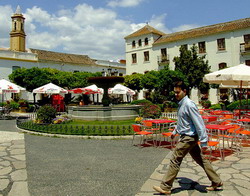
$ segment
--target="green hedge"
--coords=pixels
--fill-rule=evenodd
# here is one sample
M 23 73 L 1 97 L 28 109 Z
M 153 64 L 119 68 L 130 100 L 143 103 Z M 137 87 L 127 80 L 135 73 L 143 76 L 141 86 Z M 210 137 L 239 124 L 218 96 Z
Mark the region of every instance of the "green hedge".
M 246 109 L 248 107 L 250 110 L 250 100 L 243 99 L 245 100 L 241 100 L 241 108 L 240 107 L 240 101 L 238 100 L 234 102 L 230 103 L 232 104 L 227 105 L 227 109 L 233 111 L 231 110 L 239 109 Z
M 17 126 L 22 129 L 38 132 L 54 134 L 76 135 L 99 136 L 116 136 L 127 135 L 131 135 L 134 133 L 131 125 L 115 125 L 117 126 L 111 125 L 94 125 L 80 126 L 74 125 L 76 126 L 64 124 L 37 124 L 32 121 L 21 120 L 17 120 Z

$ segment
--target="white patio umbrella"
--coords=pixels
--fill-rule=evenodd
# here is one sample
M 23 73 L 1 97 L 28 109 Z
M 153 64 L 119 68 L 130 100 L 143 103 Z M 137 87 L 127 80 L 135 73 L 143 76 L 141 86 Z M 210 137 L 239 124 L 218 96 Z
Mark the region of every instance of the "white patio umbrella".
M 67 94 L 68 92 L 67 90 L 60 87 L 52 83 L 47 83 L 49 84 L 44 85 L 33 90 L 33 93 L 48 94 Z
M 4 94 L 7 93 L 18 93 L 23 90 L 27 90 L 26 89 L 22 87 L 11 82 L 4 79 L 1 79 L 0 82 L 0 94 L 2 94 L 2 102 L 4 102 Z
M 26 89 L 22 87 L 11 82 L 4 79 L 1 79 L 0 82 L 0 94 L 5 93 L 18 93 L 22 90 L 24 90 Z
M 217 71 L 207 74 L 204 76 L 203 81 L 206 83 L 210 83 L 226 85 L 230 85 L 242 87 L 243 86 L 248 86 L 250 81 L 250 66 L 248 66 L 244 64 L 241 64 L 239 65 L 227 68 Z
M 241 90 L 241 91 L 242 93 L 242 88 L 245 86 L 248 86 L 250 81 L 250 66 L 248 66 L 244 64 L 241 64 L 239 65 L 227 68 L 217 71 L 207 74 L 204 76 L 203 80 L 205 83 L 209 83 L 218 84 L 226 86 L 238 86 Z M 240 106 L 241 104 L 241 93 L 240 94 Z
M 133 96 L 131 95 L 135 95 L 135 91 L 134 91 L 131 89 L 125 86 L 120 84 L 116 84 L 113 88 L 109 88 L 108 90 L 109 94 L 118 94 L 129 95 Z

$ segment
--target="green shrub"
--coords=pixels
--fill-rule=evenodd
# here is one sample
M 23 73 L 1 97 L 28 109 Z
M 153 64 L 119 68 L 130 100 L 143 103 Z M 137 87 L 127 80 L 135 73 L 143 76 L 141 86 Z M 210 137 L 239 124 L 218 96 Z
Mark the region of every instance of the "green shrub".
M 170 101 L 165 101 L 164 104 L 164 108 L 178 108 L 178 104 L 176 102 Z
M 40 107 L 37 112 L 37 118 L 38 122 L 47 123 L 52 123 L 52 121 L 56 116 L 56 109 L 51 106 L 47 105 Z
M 222 106 L 219 102 L 218 104 L 214 104 L 210 107 L 208 108 L 216 110 L 217 109 L 222 109 Z
M 141 105 L 148 104 L 152 104 L 152 102 L 148 100 L 144 99 L 140 100 L 135 100 L 130 103 L 133 105 Z
M 28 101 L 23 99 L 21 99 L 18 101 L 19 107 L 28 107 L 29 105 Z
M 250 109 L 249 103 L 250 105 L 250 101 L 249 99 L 247 103 L 247 100 L 243 99 L 245 100 L 241 100 L 241 108 L 240 107 L 240 101 L 239 100 L 235 101 L 228 105 L 227 106 L 226 108 L 229 110 L 231 110 L 231 111 L 235 109 L 236 109 L 245 109 L 248 105 Z
M 201 103 L 202 107 L 206 109 L 209 108 L 210 108 L 211 104 L 211 101 L 207 100 L 202 100 Z
M 145 118 L 159 118 L 161 115 L 161 109 L 158 105 L 154 104 L 149 104 L 147 103 L 142 105 L 144 106 L 141 109 L 141 113 L 140 115 Z
M 10 107 L 14 110 L 18 110 L 19 108 L 19 103 L 15 102 L 16 101 L 11 101 L 10 103 Z

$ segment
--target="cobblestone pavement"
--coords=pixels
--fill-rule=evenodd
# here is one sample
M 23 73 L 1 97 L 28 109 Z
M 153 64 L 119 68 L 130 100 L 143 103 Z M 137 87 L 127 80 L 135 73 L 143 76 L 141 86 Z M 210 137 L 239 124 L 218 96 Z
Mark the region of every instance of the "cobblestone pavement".
M 19 195 L 22 196 L 29 196 L 27 180 L 26 161 L 25 154 L 24 135 L 20 133 L 14 132 L 5 131 L 1 131 L 0 134 L 0 196 L 15 196 Z
M 250 147 L 244 147 L 242 152 L 237 156 L 234 154 L 229 156 L 225 158 L 225 161 L 216 161 L 212 163 L 214 168 L 220 176 L 224 184 L 223 189 L 211 192 L 206 192 L 205 187 L 209 186 L 210 182 L 202 168 L 198 165 L 192 160 L 191 156 L 187 156 L 182 162 L 181 169 L 174 183 L 172 193 L 171 195 L 180 196 L 196 196 L 201 195 L 222 196 L 226 196 L 230 195 L 235 196 L 250 196 Z M 155 170 L 150 177 L 141 188 L 140 192 L 135 195 L 138 196 L 144 196 L 161 195 L 160 193 L 156 193 L 152 188 L 153 184 L 159 186 L 162 178 L 165 173 L 166 173 L 168 164 L 169 164 L 169 159 L 171 155 L 171 151 L 162 162 Z

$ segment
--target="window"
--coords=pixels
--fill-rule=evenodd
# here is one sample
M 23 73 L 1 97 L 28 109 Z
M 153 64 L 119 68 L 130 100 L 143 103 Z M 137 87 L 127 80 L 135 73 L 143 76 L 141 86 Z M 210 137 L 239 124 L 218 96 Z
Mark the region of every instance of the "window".
M 245 60 L 245 64 L 249 66 L 250 66 L 250 60 Z
M 144 43 L 145 41 L 145 45 L 148 45 L 148 38 L 145 38 Z
M 139 47 L 142 46 L 142 42 L 141 39 L 139 39 L 138 44 Z
M 199 49 L 199 53 L 206 53 L 206 50 L 205 41 L 203 42 L 199 42 L 198 45 Z
M 225 38 L 220 38 L 222 39 L 217 39 L 217 45 L 218 51 L 221 51 L 226 49 L 225 46 Z
M 133 49 L 136 45 L 136 42 L 134 40 L 132 43 L 132 47 Z
M 145 63 L 147 61 L 149 61 L 149 51 L 145 51 L 147 52 L 144 52 L 144 59 Z
M 19 66 L 12 66 L 12 72 L 22 67 Z
M 245 45 L 244 43 L 245 47 L 245 51 L 249 51 L 250 49 L 250 34 L 246 34 L 248 35 L 244 35 L 244 39 Z
M 166 48 L 162 48 L 161 51 L 161 62 L 166 62 L 167 60 L 167 49 Z
M 137 60 L 136 53 L 133 53 L 132 56 L 132 63 L 137 63 Z
M 223 62 L 224 63 L 221 63 L 217 66 L 219 66 L 219 70 L 226 68 L 227 68 L 227 64 Z
M 246 34 L 245 36 L 244 34 L 244 41 L 247 45 L 248 44 L 250 43 L 250 34 Z

